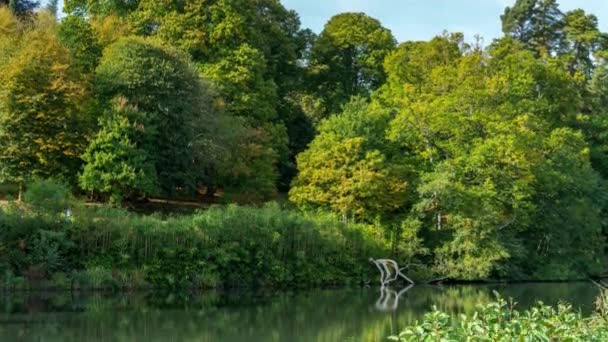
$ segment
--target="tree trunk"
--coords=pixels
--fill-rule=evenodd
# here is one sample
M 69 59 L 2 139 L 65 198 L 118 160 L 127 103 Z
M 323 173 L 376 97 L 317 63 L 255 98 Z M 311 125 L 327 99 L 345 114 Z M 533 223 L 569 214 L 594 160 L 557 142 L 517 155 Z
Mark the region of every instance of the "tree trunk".
M 23 196 L 23 185 L 21 182 L 19 185 L 18 196 L 17 200 L 18 202 L 22 202 Z

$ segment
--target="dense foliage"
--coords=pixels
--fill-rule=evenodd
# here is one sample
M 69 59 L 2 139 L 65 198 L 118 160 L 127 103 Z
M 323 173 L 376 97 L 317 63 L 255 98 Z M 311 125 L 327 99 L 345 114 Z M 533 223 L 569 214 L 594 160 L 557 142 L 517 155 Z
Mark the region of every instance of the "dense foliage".
M 405 329 L 397 336 L 392 336 L 388 339 L 395 341 L 531 341 L 602 341 L 608 339 L 608 305 L 604 294 L 597 300 L 597 311 L 593 316 L 586 318 L 579 313 L 574 312 L 571 306 L 564 303 L 554 308 L 540 304 L 531 309 L 521 312 L 515 309 L 513 302 L 508 302 L 498 296 L 496 302 L 486 305 L 478 305 L 477 310 L 473 315 L 458 317 L 453 317 L 436 309 L 432 312 L 426 314 L 423 320 Z
M 338 221 L 327 225 L 350 224 L 379 227 L 377 244 L 390 243 L 385 254 L 441 277 L 464 279 L 573 279 L 605 272 L 607 258 L 608 210 L 608 35 L 599 29 L 597 17 L 582 10 L 562 12 L 556 0 L 518 0 L 501 15 L 504 36 L 485 46 L 467 43 L 461 33 L 446 33 L 430 40 L 397 43 L 389 30 L 364 13 L 342 13 L 330 19 L 318 36 L 300 26 L 299 17 L 276 0 L 201 0 L 168 1 L 65 0 L 65 16 L 57 18 L 57 1 L 38 11 L 34 0 L 0 1 L 0 185 L 24 189 L 33 179 L 57 179 L 68 185 L 74 194 L 121 207 L 155 198 L 258 204 L 285 196 L 303 212 L 328 211 Z M 249 227 L 225 223 L 220 235 L 247 235 Z M 169 234 L 165 224 L 153 221 L 160 234 Z M 12 271 L 19 273 L 25 269 L 13 264 Z M 284 283 L 283 275 L 269 283 Z
M 63 188 L 55 182 L 44 181 L 30 184 L 24 198 L 32 205 L 25 208 L 15 206 L 0 210 L 0 287 L 8 289 L 21 289 L 41 287 L 112 289 L 158 288 L 162 289 L 185 288 L 273 286 L 308 287 L 313 286 L 359 284 L 369 282 L 376 272 L 368 261 L 369 255 L 385 255 L 388 249 L 377 226 L 359 224 L 342 224 L 331 214 L 308 215 L 282 209 L 277 205 L 268 205 L 262 208 L 237 207 L 214 208 L 188 215 L 164 218 L 159 216 L 140 216 L 120 209 L 105 207 L 85 207 L 74 203 L 69 215 L 60 208 L 70 201 Z
M 139 38 L 124 38 L 107 47 L 96 71 L 95 85 L 100 103 L 110 102 L 108 113 L 101 114 L 100 130 L 97 136 L 91 143 L 83 159 L 86 163 L 81 179 L 83 189 L 105 193 L 105 188 L 113 188 L 112 194 L 129 194 L 133 189 L 127 184 L 121 184 L 121 172 L 134 166 L 138 171 L 132 176 L 126 176 L 125 182 L 139 182 L 137 189 L 147 194 L 155 193 L 154 189 L 165 195 L 174 195 L 178 191 L 193 192 L 202 180 L 202 169 L 206 168 L 205 161 L 194 157 L 200 140 L 210 140 L 215 127 L 215 114 L 212 98 L 206 85 L 201 81 L 193 67 L 179 53 Z M 114 138 L 125 139 L 125 145 L 131 143 L 138 151 L 131 153 L 128 146 L 115 143 Z M 129 158 L 124 163 L 112 158 Z M 131 133 L 122 131 L 130 129 Z

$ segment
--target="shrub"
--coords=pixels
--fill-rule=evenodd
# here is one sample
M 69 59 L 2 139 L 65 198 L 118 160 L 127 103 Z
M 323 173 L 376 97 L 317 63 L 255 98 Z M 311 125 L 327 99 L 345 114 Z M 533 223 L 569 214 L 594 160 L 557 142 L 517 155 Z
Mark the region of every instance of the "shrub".
M 395 341 L 604 341 L 608 340 L 608 325 L 600 311 L 593 316 L 585 319 L 581 313 L 575 313 L 570 305 L 560 304 L 556 309 L 540 303 L 532 309 L 521 312 L 514 309 L 515 304 L 511 301 L 507 302 L 496 294 L 498 300 L 487 305 L 479 305 L 476 313 L 471 316 L 463 315 L 459 318 L 453 317 L 436 309 L 425 315 L 424 319 L 405 329 L 397 336 L 392 336 L 388 339 Z
M 8 200 L 12 198 L 16 198 L 18 194 L 19 190 L 19 189 L 18 185 L 10 183 L 0 183 L 0 199 L 3 199 Z
M 69 187 L 60 181 L 50 179 L 48 180 L 36 180 L 28 184 L 26 192 L 24 194 L 24 201 L 32 206 L 54 213 L 58 213 L 65 209 L 70 205 L 71 197 L 71 193 Z

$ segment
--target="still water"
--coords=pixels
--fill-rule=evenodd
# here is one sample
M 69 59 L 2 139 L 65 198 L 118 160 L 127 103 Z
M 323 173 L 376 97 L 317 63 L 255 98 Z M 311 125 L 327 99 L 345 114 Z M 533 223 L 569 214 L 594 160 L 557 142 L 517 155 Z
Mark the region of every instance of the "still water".
M 406 325 L 418 319 L 433 306 L 453 314 L 472 313 L 477 303 L 485 303 L 493 299 L 493 291 L 497 291 L 504 297 L 512 297 L 523 310 L 538 301 L 553 305 L 561 301 L 570 303 L 585 314 L 592 312 L 598 289 L 590 283 L 534 283 L 536 284 L 446 286 L 442 287 L 416 286 L 407 290 L 381 293 L 380 289 L 338 289 L 301 292 L 259 292 L 255 293 L 215 292 L 182 295 L 136 294 L 115 295 L 105 294 L 77 294 L 50 292 L 0 295 L 0 341 L 240 341 L 385 341 L 387 336 L 397 333 Z

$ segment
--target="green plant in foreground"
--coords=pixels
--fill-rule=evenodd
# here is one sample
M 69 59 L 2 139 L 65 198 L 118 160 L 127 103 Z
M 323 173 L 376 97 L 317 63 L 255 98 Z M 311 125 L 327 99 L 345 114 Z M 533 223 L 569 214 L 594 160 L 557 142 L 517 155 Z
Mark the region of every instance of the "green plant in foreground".
M 479 305 L 477 311 L 471 316 L 462 315 L 458 319 L 436 309 L 425 315 L 423 320 L 405 329 L 397 336 L 388 337 L 393 341 L 542 341 L 608 341 L 608 323 L 605 313 L 608 307 L 605 301 L 598 299 L 597 311 L 593 316 L 586 318 L 580 313 L 574 312 L 570 305 L 560 304 L 555 308 L 539 303 L 536 307 L 521 312 L 514 309 L 515 303 L 511 300 L 507 301 L 496 294 L 497 298 L 495 302 L 485 305 Z

